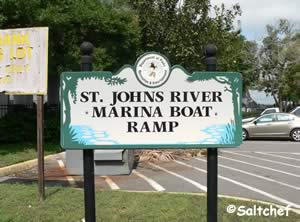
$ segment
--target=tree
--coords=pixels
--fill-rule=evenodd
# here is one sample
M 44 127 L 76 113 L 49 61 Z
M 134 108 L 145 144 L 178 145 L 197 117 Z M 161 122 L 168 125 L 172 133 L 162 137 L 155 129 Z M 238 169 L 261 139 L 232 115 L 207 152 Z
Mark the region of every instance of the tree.
M 258 64 L 258 59 L 257 55 L 258 49 L 256 42 L 248 41 L 243 36 L 239 36 L 241 37 L 236 41 L 232 43 L 235 53 L 233 57 L 228 59 L 228 66 L 227 70 L 233 70 L 242 74 L 243 78 L 243 92 L 247 92 L 249 88 L 251 88 L 255 87 L 258 82 L 259 77 Z
M 284 76 L 285 84 L 283 88 L 283 97 L 287 100 L 292 102 L 293 106 L 297 105 L 295 104 L 300 104 L 300 33 L 297 33 L 295 37 L 293 37 L 292 41 L 289 45 L 286 52 L 288 59 L 293 62 L 288 63 L 285 71 Z
M 241 12 L 239 5 L 235 5 L 228 9 L 223 5 L 219 7 L 211 5 L 209 0 L 150 0 L 146 1 L 140 0 L 72 0 L 34 0 L 25 2 L 21 0 L 8 0 L 0 2 L 0 22 L 1 28 L 11 28 L 41 26 L 50 26 L 49 47 L 49 73 L 59 73 L 65 70 L 79 70 L 79 45 L 84 40 L 89 40 L 96 46 L 94 57 L 94 67 L 98 70 L 117 70 L 121 64 L 133 64 L 138 54 L 148 51 L 156 51 L 168 56 L 172 64 L 181 64 L 190 71 L 205 69 L 202 63 L 203 55 L 203 50 L 206 44 L 213 43 L 218 47 L 218 69 L 224 71 L 237 71 L 243 74 L 245 91 L 257 78 L 254 66 L 256 60 L 255 53 L 256 45 L 247 41 L 240 33 L 240 29 L 234 29 L 234 23 Z
M 140 38 L 139 26 L 137 17 L 129 8 L 115 8 L 110 5 L 97 0 L 35 0 L 28 1 L 18 0 L 8 0 L 0 2 L 0 24 L 2 29 L 13 28 L 41 26 L 49 26 L 49 73 L 56 74 L 66 70 L 79 70 L 80 44 L 84 41 L 90 41 L 95 45 L 94 58 L 94 66 L 95 70 L 118 70 L 122 64 L 128 63 L 132 64 L 136 59 Z
M 258 79 L 255 71 L 255 66 L 256 44 L 247 41 L 244 37 L 240 35 L 240 29 L 235 30 L 234 26 L 237 16 L 241 15 L 241 10 L 238 4 L 228 9 L 223 5 L 219 7 L 211 5 L 209 0 L 151 0 L 147 1 L 139 0 L 129 0 L 134 9 L 136 9 L 139 16 L 142 36 L 142 51 L 156 51 L 168 56 L 172 64 L 178 64 L 182 65 L 190 71 L 200 70 L 204 70 L 203 61 L 203 54 L 204 48 L 208 43 L 212 43 L 216 45 L 218 49 L 218 69 L 224 71 L 234 71 L 241 72 L 245 80 L 244 89 L 247 89 L 254 79 Z
M 173 64 L 181 64 L 190 70 L 203 69 L 202 61 L 203 57 L 203 50 L 205 45 L 210 42 L 216 43 L 219 49 L 221 45 L 228 43 L 234 35 L 228 32 L 232 29 L 232 18 L 240 13 L 238 6 L 233 10 L 228 10 L 216 8 L 215 13 L 217 17 L 213 19 L 208 15 L 211 7 L 208 0 L 190 0 L 182 1 L 182 5 L 179 5 L 181 1 L 177 0 L 150 0 L 148 1 L 133 1 L 133 4 L 139 14 L 140 24 L 142 28 L 142 51 L 157 51 L 167 55 Z
M 293 106 L 300 105 L 300 63 L 296 63 L 298 64 L 290 65 L 288 68 L 285 75 L 285 79 L 286 83 L 283 89 L 283 93 L 284 99 L 285 97 L 287 101 L 291 101 Z
M 288 87 L 287 74 L 289 72 L 288 70 L 292 71 L 292 67 L 299 61 L 300 52 L 299 51 L 299 44 L 296 48 L 296 45 L 300 43 L 295 43 L 295 38 L 296 32 L 293 28 L 289 21 L 284 19 L 280 19 L 276 25 L 267 25 L 267 36 L 263 40 L 262 45 L 259 51 L 259 67 L 261 76 L 260 81 L 260 88 L 265 90 L 268 93 L 272 95 L 274 99 L 277 106 L 279 106 L 280 110 L 283 111 L 283 101 L 287 99 L 283 97 L 288 95 L 285 93 Z

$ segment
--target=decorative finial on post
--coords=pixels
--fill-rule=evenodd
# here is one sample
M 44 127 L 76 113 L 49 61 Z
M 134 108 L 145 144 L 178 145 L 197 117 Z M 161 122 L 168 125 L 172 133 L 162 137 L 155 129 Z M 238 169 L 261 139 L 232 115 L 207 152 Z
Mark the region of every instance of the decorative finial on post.
M 217 49 L 215 45 L 213 44 L 208 44 L 205 48 L 205 59 L 204 61 L 206 65 L 206 70 L 209 71 L 216 71 L 216 57 Z
M 94 47 L 92 43 L 88 42 L 83 42 L 80 47 L 81 55 L 81 70 L 84 71 L 92 71 L 92 60 L 93 60 L 92 56 L 94 49 Z

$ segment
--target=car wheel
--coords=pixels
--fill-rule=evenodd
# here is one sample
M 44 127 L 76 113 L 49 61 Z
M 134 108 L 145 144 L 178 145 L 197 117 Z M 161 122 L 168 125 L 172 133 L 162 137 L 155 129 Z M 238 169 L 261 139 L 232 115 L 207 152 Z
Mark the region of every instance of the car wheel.
M 244 128 L 242 131 L 242 137 L 243 141 L 248 139 L 248 133 Z
M 293 130 L 292 130 L 291 134 L 291 138 L 295 141 L 300 142 L 300 129 L 295 129 Z

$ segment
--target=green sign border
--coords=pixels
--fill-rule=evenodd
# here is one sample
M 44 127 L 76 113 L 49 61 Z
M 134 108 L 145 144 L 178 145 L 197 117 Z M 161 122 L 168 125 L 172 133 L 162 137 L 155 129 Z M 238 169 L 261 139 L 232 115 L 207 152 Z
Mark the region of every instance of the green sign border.
M 114 145 L 88 145 L 80 144 L 72 140 L 73 135 L 69 127 L 70 121 L 70 112 L 65 113 L 66 117 L 65 124 L 63 122 L 63 106 L 65 103 L 66 109 L 70 109 L 70 105 L 68 102 L 68 95 L 70 92 L 74 101 L 77 102 L 76 93 L 76 87 L 78 79 L 89 79 L 92 77 L 96 77 L 107 82 L 108 85 L 116 85 L 124 83 L 122 79 L 116 76 L 126 68 L 131 68 L 135 73 L 135 67 L 130 65 L 126 65 L 114 74 L 112 72 L 104 71 L 80 72 L 62 72 L 60 80 L 60 97 L 61 117 L 60 115 L 61 123 L 61 137 L 60 142 L 62 148 L 67 149 L 79 150 L 84 149 L 157 149 L 187 149 L 194 148 L 192 149 L 203 148 L 228 148 L 237 147 L 242 144 L 242 115 L 241 111 L 242 101 L 242 77 L 240 73 L 234 72 L 194 72 L 191 74 L 185 69 L 182 66 L 178 65 L 173 66 L 170 71 L 171 75 L 173 70 L 177 68 L 181 69 L 188 76 L 187 81 L 193 82 L 196 81 L 204 81 L 214 79 L 223 84 L 230 84 L 235 94 L 233 95 L 234 107 L 234 115 L 236 128 L 235 137 L 235 143 L 231 144 L 136 144 Z M 63 90 L 63 80 L 69 81 L 65 86 L 65 90 Z M 216 77 L 225 77 L 229 80 L 224 79 L 217 80 Z

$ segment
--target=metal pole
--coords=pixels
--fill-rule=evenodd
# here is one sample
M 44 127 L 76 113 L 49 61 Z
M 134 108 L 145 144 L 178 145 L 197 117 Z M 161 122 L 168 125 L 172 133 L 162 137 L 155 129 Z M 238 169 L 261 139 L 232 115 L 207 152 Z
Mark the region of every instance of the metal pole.
M 94 151 L 91 149 L 86 149 L 84 150 L 83 151 L 83 164 L 84 170 L 83 168 L 84 178 L 84 189 L 85 211 L 85 221 L 88 222 L 95 222 L 96 220 L 95 207 L 95 189 L 94 166 Z M 92 61 L 93 45 L 89 42 L 83 42 L 80 47 L 81 52 L 82 56 L 81 57 L 81 70 L 84 71 L 92 71 Z
M 217 222 L 218 220 L 218 153 L 217 148 L 208 148 L 207 155 L 207 221 L 210 222 Z M 205 51 L 205 58 L 206 70 L 209 71 L 216 71 L 216 46 L 211 44 L 210 44 L 206 46 Z
M 44 173 L 44 146 L 43 141 L 44 121 L 44 112 L 43 99 L 43 95 L 37 95 L 37 143 L 38 163 L 38 182 L 39 196 L 39 200 L 42 201 L 45 199 L 45 192 Z

